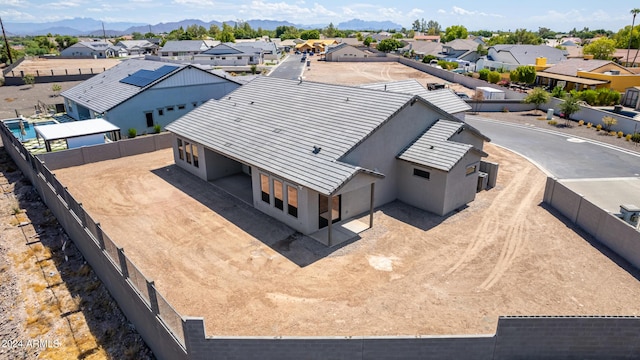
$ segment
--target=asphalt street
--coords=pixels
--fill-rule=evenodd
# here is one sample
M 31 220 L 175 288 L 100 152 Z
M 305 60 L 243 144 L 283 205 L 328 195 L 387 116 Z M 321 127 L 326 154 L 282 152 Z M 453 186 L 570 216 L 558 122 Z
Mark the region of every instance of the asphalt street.
M 516 152 L 530 159 L 552 175 L 560 179 L 597 178 L 628 177 L 640 177 L 640 155 L 606 144 L 601 143 L 588 139 L 575 138 L 565 134 L 552 131 L 492 120 L 482 117 L 467 115 L 464 120 L 490 138 L 492 142 Z
M 269 76 L 278 78 L 294 80 L 298 80 L 307 62 L 301 62 L 302 55 L 290 55 L 287 59 L 276 68 Z

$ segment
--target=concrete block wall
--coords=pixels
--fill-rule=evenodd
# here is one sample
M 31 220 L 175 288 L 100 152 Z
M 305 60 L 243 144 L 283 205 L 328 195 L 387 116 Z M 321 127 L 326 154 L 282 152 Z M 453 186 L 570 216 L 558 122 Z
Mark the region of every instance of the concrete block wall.
M 167 131 L 162 133 L 138 137 L 131 139 L 126 139 L 115 142 L 83 147 L 37 155 L 38 158 L 45 163 L 50 170 L 55 170 L 68 167 L 77 166 L 100 161 L 115 159 L 126 156 L 136 155 L 168 148 L 172 146 L 173 135 Z

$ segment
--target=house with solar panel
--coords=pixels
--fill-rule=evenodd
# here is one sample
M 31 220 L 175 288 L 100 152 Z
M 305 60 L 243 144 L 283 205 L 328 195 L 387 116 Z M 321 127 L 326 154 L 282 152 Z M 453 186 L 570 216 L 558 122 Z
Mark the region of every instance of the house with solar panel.
M 239 87 L 240 83 L 217 72 L 213 73 L 194 65 L 174 64 L 147 60 L 131 59 L 123 62 L 61 93 L 67 114 L 77 120 L 102 118 L 122 129 L 124 134 L 133 127 L 140 134 L 153 132 L 155 125 L 165 126 L 210 99 L 219 99 Z
M 329 246 L 356 237 L 359 232 L 373 226 L 373 212 L 376 207 L 398 200 L 438 215 L 446 215 L 474 200 L 478 183 L 484 142 L 490 140 L 478 131 L 424 98 L 413 94 L 329 84 L 259 77 L 220 99 L 206 103 L 168 125 L 166 129 L 175 134 L 173 150 L 176 165 L 195 175 L 224 189 L 257 209 Z M 291 111 L 292 105 L 308 103 L 309 99 L 321 99 L 327 106 L 318 111 L 304 112 Z

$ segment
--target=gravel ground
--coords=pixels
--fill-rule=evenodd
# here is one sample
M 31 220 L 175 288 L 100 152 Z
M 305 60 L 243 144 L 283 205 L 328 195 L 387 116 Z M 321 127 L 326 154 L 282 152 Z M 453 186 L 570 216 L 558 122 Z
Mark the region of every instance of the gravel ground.
M 45 84 L 34 84 L 34 87 L 25 85 L 19 86 L 0 86 L 0 119 L 12 118 L 16 118 L 16 110 L 25 117 L 28 117 L 35 114 L 35 105 L 40 101 L 46 104 L 50 104 L 63 103 L 63 98 L 59 96 L 53 96 L 52 85 L 55 83 L 47 83 Z M 83 81 L 74 81 L 70 82 L 59 82 L 55 84 L 61 85 L 62 91 L 66 90 L 82 82 Z

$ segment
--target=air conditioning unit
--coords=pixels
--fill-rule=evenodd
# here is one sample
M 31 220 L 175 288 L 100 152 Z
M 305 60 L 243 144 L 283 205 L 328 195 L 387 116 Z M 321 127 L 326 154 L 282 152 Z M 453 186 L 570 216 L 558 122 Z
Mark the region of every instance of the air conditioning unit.
M 620 206 L 620 215 L 621 219 L 628 223 L 635 228 L 638 228 L 640 221 L 640 207 L 633 205 L 625 204 Z

